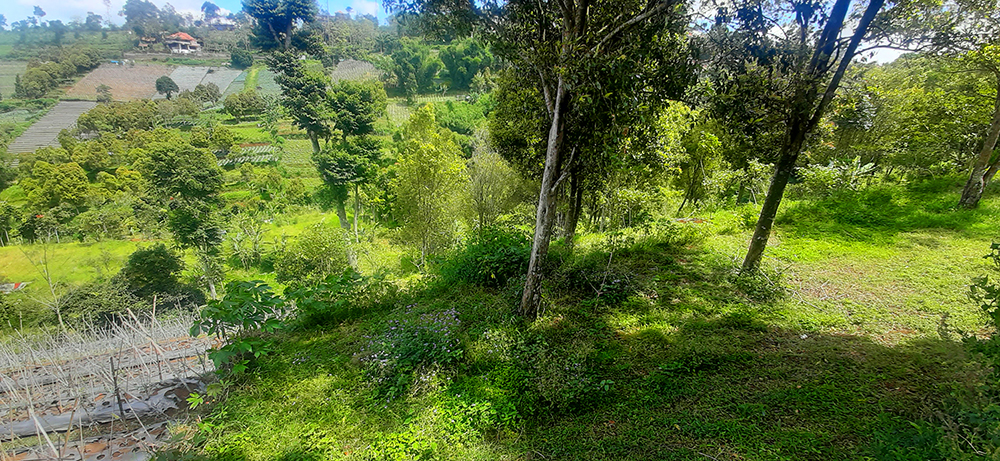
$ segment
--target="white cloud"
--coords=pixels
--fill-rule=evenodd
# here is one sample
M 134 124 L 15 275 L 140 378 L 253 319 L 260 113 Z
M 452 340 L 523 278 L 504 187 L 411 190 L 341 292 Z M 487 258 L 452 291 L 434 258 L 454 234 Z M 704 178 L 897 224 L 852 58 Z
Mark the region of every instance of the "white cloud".
M 378 2 L 374 0 L 353 0 L 350 6 L 354 9 L 354 13 L 358 15 L 373 15 L 377 17 L 380 9 Z

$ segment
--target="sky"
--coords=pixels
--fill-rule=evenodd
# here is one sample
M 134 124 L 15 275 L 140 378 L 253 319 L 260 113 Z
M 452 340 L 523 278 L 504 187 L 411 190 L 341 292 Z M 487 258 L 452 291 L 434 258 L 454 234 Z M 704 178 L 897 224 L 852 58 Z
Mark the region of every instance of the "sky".
M 41 20 L 61 20 L 65 23 L 75 20 L 82 22 L 86 17 L 88 12 L 93 12 L 107 18 L 108 9 L 103 0 L 1 0 L 0 5 L 0 13 L 6 17 L 8 25 L 13 22 L 24 19 L 31 15 L 36 5 L 42 8 L 46 14 Z M 328 4 L 330 12 L 345 11 L 349 6 L 358 14 L 374 14 L 381 20 L 387 15 L 377 0 L 318 0 L 320 8 L 326 10 Z M 150 0 L 161 9 L 168 2 L 180 13 L 191 13 L 197 18 L 201 17 L 200 9 L 205 0 Z M 117 15 L 126 0 L 110 0 L 111 21 L 120 25 L 124 23 L 124 18 Z M 239 11 L 242 7 L 241 0 L 216 0 L 212 2 L 227 11 Z

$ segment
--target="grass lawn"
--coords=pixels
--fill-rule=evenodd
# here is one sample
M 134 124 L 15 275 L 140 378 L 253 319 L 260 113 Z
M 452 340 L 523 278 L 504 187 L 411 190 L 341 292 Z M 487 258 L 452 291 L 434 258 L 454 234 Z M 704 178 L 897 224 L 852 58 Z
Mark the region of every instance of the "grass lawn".
M 514 315 L 517 282 L 497 290 L 430 278 L 397 295 L 334 312 L 335 320 L 319 328 L 289 331 L 273 337 L 276 352 L 255 362 L 255 370 L 231 386 L 228 396 L 201 417 L 204 442 L 187 446 L 207 459 L 496 459 L 761 460 L 950 459 L 963 443 L 980 443 L 962 413 L 986 379 L 987 368 L 959 342 L 960 332 L 981 332 L 985 323 L 965 296 L 970 279 L 987 271 L 981 256 L 988 251 L 999 200 L 991 195 L 977 211 L 955 211 L 937 206 L 958 200 L 952 187 L 940 183 L 931 190 L 897 188 L 890 203 L 871 203 L 878 190 L 827 199 L 786 203 L 767 254 L 768 277 L 738 278 L 732 275 L 750 235 L 733 211 L 708 213 L 709 224 L 674 225 L 652 235 L 632 234 L 626 238 L 584 234 L 572 255 L 555 243 L 543 315 L 527 324 Z M 459 355 L 436 359 L 428 354 L 448 338 L 457 338 Z M 422 357 L 402 367 L 371 360 L 378 357 Z M 833 214 L 819 211 L 846 200 L 860 201 Z

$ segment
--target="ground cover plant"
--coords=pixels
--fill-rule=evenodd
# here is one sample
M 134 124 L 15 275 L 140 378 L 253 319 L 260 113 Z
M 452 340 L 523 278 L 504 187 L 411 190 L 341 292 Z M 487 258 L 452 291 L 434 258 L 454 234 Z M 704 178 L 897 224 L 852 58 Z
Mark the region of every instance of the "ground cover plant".
M 111 408 L 121 354 L 136 354 L 144 386 L 130 380 L 116 402 L 133 402 L 141 392 L 170 389 L 171 410 L 147 427 L 144 415 L 102 410 L 121 440 L 113 443 L 71 423 L 64 434 L 37 430 L 34 416 L 64 418 L 72 396 L 18 403 L 17 440 L 8 446 L 0 426 L 1 456 L 55 456 L 99 442 L 109 454 L 143 434 L 156 440 L 156 459 L 762 459 L 992 459 L 1000 456 L 996 341 L 999 199 L 989 152 L 1000 133 L 995 8 L 976 3 L 955 17 L 950 6 L 889 3 L 764 4 L 717 10 L 711 30 L 694 34 L 685 9 L 666 0 L 562 5 L 512 0 L 498 10 L 472 2 L 389 2 L 390 25 L 355 11 L 326 17 L 304 0 L 253 1 L 231 18 L 207 1 L 200 21 L 148 3 L 126 4 L 124 29 L 105 28 L 99 15 L 66 25 L 38 12 L 0 32 L 0 43 L 29 62 L 0 118 L 4 140 L 18 134 L 57 100 L 27 98 L 56 94 L 101 58 L 121 62 L 90 73 L 94 78 L 157 69 L 141 98 L 121 102 L 113 84 L 93 85 L 97 103 L 70 128 L 48 136 L 48 146 L 0 156 L 0 289 L 0 345 L 44 359 L 19 362 L 18 380 L 39 367 L 72 394 L 78 369 L 47 349 L 93 351 L 88 341 L 119 345 L 81 363 L 94 385 L 76 398 Z M 210 346 L 203 355 L 182 357 L 193 373 L 162 389 L 163 341 Z M 851 61 L 868 46 L 898 39 L 931 50 L 884 63 Z M 199 39 L 209 54 L 163 55 L 161 31 L 183 30 Z M 189 331 L 181 338 L 154 338 L 147 330 L 162 320 Z M 120 44 L 152 53 L 100 54 Z M 27 396 L 23 378 L 0 393 Z M 244 71 L 215 67 L 234 56 Z

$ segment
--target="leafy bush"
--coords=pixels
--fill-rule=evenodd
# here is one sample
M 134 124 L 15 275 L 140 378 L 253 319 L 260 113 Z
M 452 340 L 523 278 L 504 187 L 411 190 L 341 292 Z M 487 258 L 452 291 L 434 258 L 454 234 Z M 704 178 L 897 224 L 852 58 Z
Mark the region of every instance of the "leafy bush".
M 274 264 L 276 279 L 280 282 L 296 281 L 302 283 L 318 283 L 324 280 L 328 275 L 340 273 L 348 267 L 346 240 L 343 229 L 327 227 L 322 224 L 317 224 L 299 236 L 294 242 L 280 250 Z
M 236 49 L 231 52 L 231 67 L 238 69 L 245 69 L 251 67 L 253 64 L 253 56 L 250 51 L 243 49 Z
M 866 177 L 870 177 L 875 171 L 875 165 L 870 163 L 862 164 L 860 157 L 855 157 L 850 163 L 834 159 L 828 166 L 818 165 L 811 165 L 799 170 L 798 174 L 802 179 L 804 187 L 807 191 L 817 196 L 824 197 L 836 191 L 851 190 L 858 190 L 861 184 L 861 180 Z
M 338 275 L 332 274 L 320 283 L 313 285 L 292 284 L 285 292 L 285 297 L 295 303 L 295 322 L 297 326 L 305 328 L 328 325 L 342 321 L 349 317 L 352 313 L 361 311 L 378 303 L 387 303 L 393 300 L 396 288 L 392 283 L 386 282 L 384 277 L 380 275 L 370 277 L 362 276 L 351 268 Z
M 164 244 L 160 243 L 148 248 L 141 248 L 132 253 L 118 275 L 127 285 L 130 290 L 140 297 L 149 297 L 157 293 L 166 293 L 175 291 L 178 286 L 178 276 L 185 266 L 179 255 L 166 248 Z
M 460 282 L 489 287 L 504 287 L 509 280 L 526 272 L 530 256 L 531 242 L 530 238 L 520 230 L 497 227 L 489 227 L 474 235 L 461 250 L 442 266 L 441 273 L 446 282 Z
M 192 336 L 199 336 L 203 331 L 223 342 L 223 346 L 208 353 L 219 371 L 240 374 L 250 366 L 250 358 L 256 359 L 271 351 L 270 341 L 250 336 L 256 332 L 272 332 L 283 328 L 284 301 L 273 294 L 271 288 L 260 280 L 249 281 L 230 282 L 225 286 L 226 295 L 220 300 L 211 300 L 200 313 L 200 318 L 196 320 L 190 331 Z
M 412 309 L 415 305 L 411 303 L 397 318 L 389 320 L 378 334 L 366 336 L 367 342 L 358 354 L 360 360 L 366 367 L 368 376 L 384 394 L 391 398 L 400 395 L 409 390 L 413 383 L 415 374 L 425 374 L 457 364 L 464 354 L 458 336 L 460 325 L 456 308 L 446 310 L 421 314 L 414 313 Z

